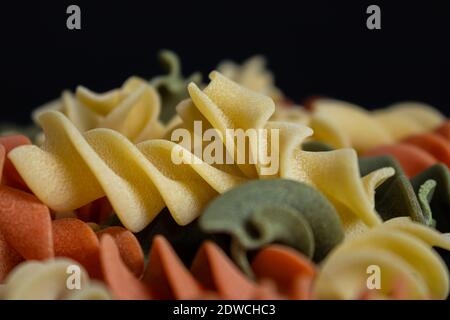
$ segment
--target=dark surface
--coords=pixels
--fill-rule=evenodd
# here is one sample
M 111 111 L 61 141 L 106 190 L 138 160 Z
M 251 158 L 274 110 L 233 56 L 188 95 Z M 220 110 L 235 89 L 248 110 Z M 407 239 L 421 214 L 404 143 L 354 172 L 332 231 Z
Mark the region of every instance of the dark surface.
M 205 76 L 225 57 L 240 61 L 256 53 L 263 53 L 268 57 L 271 69 L 275 72 L 277 84 L 290 97 L 298 103 L 310 95 L 322 94 L 348 100 L 372 108 L 407 99 L 426 101 L 446 112 L 450 107 L 450 96 L 448 92 L 449 50 L 446 46 L 450 32 L 450 5 L 449 1 L 433 0 L 416 2 L 408 1 L 310 1 L 306 2 L 294 1 L 115 1 L 70 1 L 13 2 L 1 4 L 1 65 L 2 120 L 27 121 L 32 108 L 58 96 L 63 88 L 73 89 L 79 83 L 101 92 L 119 85 L 130 75 L 135 74 L 148 78 L 161 72 L 156 59 L 157 51 L 161 48 L 173 49 L 181 55 L 185 73 L 201 70 Z M 71 3 L 80 5 L 82 13 L 82 31 L 70 31 L 66 29 L 66 7 Z M 382 30 L 369 31 L 366 27 L 366 7 L 374 3 L 380 5 L 382 13 Z

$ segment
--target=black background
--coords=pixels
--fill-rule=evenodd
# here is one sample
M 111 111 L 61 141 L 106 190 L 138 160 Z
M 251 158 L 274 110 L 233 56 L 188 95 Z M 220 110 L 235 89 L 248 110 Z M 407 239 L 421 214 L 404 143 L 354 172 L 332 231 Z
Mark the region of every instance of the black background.
M 127 77 L 134 74 L 149 78 L 162 72 L 157 62 L 157 51 L 162 48 L 172 49 L 181 55 L 185 74 L 199 70 L 206 76 L 224 57 L 240 61 L 256 53 L 265 54 L 276 77 L 276 84 L 294 101 L 301 102 L 310 95 L 326 95 L 355 102 L 369 108 L 377 108 L 400 100 L 420 100 L 431 104 L 449 114 L 450 102 L 448 74 L 450 70 L 448 42 L 450 38 L 450 2 L 442 0 L 422 1 L 269 1 L 195 1 L 73 1 L 37 1 L 0 3 L 1 61 L 0 69 L 2 121 L 28 121 L 30 110 L 58 96 L 63 89 L 82 84 L 94 90 L 104 91 L 120 85 Z M 69 4 L 78 4 L 81 8 L 82 30 L 76 31 L 66 29 L 66 9 Z M 368 30 L 366 26 L 366 9 L 369 4 L 378 4 L 381 8 L 382 30 Z
M 186 300 L 178 301 L 149 300 L 145 301 L 79 301 L 74 300 L 44 301 L 29 301 L 0 300 L 0 306 L 5 313 L 9 310 L 20 318 L 30 315 L 35 316 L 41 316 L 47 319 L 61 319 L 62 315 L 70 313 L 73 319 L 82 319 L 90 317 L 113 319 L 127 319 L 143 317 L 154 319 L 188 320 L 193 319 L 237 319 L 241 320 L 254 319 L 274 320 L 279 319 L 295 319 L 310 315 L 317 318 L 328 317 L 331 311 L 334 316 L 341 316 L 347 319 L 360 319 L 369 315 L 373 318 L 385 319 L 387 314 L 394 318 L 406 319 L 415 317 L 424 318 L 430 317 L 430 310 L 433 315 L 446 314 L 450 305 L 449 301 L 432 301 L 428 300 L 416 301 L 396 301 L 390 300 L 366 301 L 362 300 L 344 301 L 319 300 L 311 301 L 290 301 L 286 300 L 268 301 L 238 301 L 234 300 L 222 301 L 201 300 L 193 301 Z M 218 304 L 240 305 L 247 304 L 257 305 L 272 304 L 276 306 L 276 315 L 218 315 L 211 311 L 203 318 L 186 315 L 173 315 L 174 307 L 180 307 L 181 303 L 185 306 L 207 306 L 209 310 L 218 310 Z

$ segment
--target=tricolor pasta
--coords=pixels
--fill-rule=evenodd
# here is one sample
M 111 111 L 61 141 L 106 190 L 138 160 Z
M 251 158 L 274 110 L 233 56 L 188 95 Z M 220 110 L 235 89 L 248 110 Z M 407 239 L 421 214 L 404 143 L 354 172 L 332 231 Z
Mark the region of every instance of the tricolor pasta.
M 313 129 L 318 128 L 317 133 L 321 141 L 327 142 L 338 148 L 347 147 L 352 147 L 361 152 L 383 145 L 390 144 L 403 139 L 411 135 L 424 133 L 433 130 L 443 123 L 445 119 L 443 115 L 430 106 L 422 103 L 408 102 L 400 103 L 381 109 L 371 112 L 351 103 L 332 99 L 318 98 L 311 101 L 309 107 L 312 111 L 311 118 L 311 125 Z M 323 133 L 319 130 L 323 126 Z
M 399 103 L 383 109 L 368 111 L 354 104 L 331 99 L 315 98 L 308 100 L 305 108 L 295 105 L 275 86 L 273 76 L 259 56 L 239 66 L 227 61 L 209 74 L 210 82 L 204 86 L 198 73 L 184 79 L 176 54 L 163 50 L 161 58 L 168 67 L 168 74 L 147 80 L 132 76 L 119 88 L 99 94 L 79 85 L 75 92 L 64 91 L 61 98 L 35 110 L 33 117 L 43 131 L 35 145 L 23 135 L 0 136 L 0 299 L 445 299 L 449 292 L 449 269 L 432 246 L 450 250 L 450 177 L 450 126 L 444 115 L 428 105 L 415 102 Z M 80 270 L 81 290 L 71 291 L 68 281 L 73 265 Z M 372 283 L 367 270 L 383 274 Z
M 141 231 L 166 205 L 178 223 L 187 224 L 197 217 L 207 202 L 217 195 L 248 179 L 256 179 L 261 176 L 262 165 L 249 163 L 224 165 L 217 167 L 204 162 L 176 165 L 171 160 L 172 149 L 176 146 L 175 142 L 163 140 L 149 140 L 135 146 L 127 139 L 115 131 L 104 129 L 95 129 L 81 134 L 62 113 L 52 111 L 41 114 L 40 120 L 46 134 L 46 141 L 42 148 L 34 146 L 16 148 L 8 155 L 28 185 L 38 198 L 54 210 L 65 211 L 77 208 L 106 195 L 124 225 L 132 231 Z M 202 121 L 203 127 L 213 127 L 226 138 L 229 129 L 279 129 L 279 171 L 275 176 L 302 181 L 312 185 L 324 193 L 339 209 L 347 225 L 358 223 L 371 226 L 382 222 L 374 210 L 373 201 L 370 196 L 376 186 L 394 173 L 389 169 L 381 169 L 362 178 L 359 175 L 356 152 L 348 148 L 331 152 L 305 152 L 300 147 L 304 138 L 312 134 L 312 130 L 307 127 L 284 122 L 268 122 L 274 110 L 274 105 L 271 99 L 242 87 L 216 72 L 211 74 L 211 83 L 202 91 L 193 83 L 188 88 L 192 101 L 184 101 L 177 107 L 185 128 L 190 131 L 194 121 Z M 246 158 L 266 152 L 267 145 L 260 139 L 250 143 Z M 183 157 L 193 156 L 188 149 L 184 151 Z M 50 184 L 52 188 L 41 188 Z M 320 169 L 315 163 L 322 163 Z
M 204 242 L 198 251 L 192 264 L 189 268 L 181 262 L 174 250 L 164 237 L 156 236 L 149 254 L 149 261 L 142 279 L 135 278 L 121 261 L 119 256 L 117 247 L 109 236 L 101 238 L 101 260 L 105 275 L 105 281 L 115 299 L 203 299 L 207 298 L 222 299 L 277 299 L 282 298 L 309 299 L 311 295 L 311 284 L 316 274 L 316 266 L 300 254 L 293 250 L 282 246 L 273 245 L 266 248 L 256 257 L 252 265 L 258 277 L 257 281 L 248 278 L 230 261 L 222 250 L 212 242 Z M 284 276 L 295 279 L 294 283 L 289 283 L 274 271 L 273 257 L 285 262 L 280 268 L 285 270 Z
M 431 247 L 435 246 L 450 250 L 450 238 L 422 225 L 412 222 L 407 218 L 400 217 L 390 220 L 360 236 L 337 247 L 329 256 L 322 266 L 314 288 L 314 294 L 317 298 L 332 299 L 355 299 L 366 290 L 367 270 L 369 266 L 378 266 L 382 271 L 380 287 L 376 292 L 382 296 L 388 297 L 397 280 L 403 283 L 408 299 L 445 299 L 449 292 L 449 275 L 446 265 L 439 256 Z

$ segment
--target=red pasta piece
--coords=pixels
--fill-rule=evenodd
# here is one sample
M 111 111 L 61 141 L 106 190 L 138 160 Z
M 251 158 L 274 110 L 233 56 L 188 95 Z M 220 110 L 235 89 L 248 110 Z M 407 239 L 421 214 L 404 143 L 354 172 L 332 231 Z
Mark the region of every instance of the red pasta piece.
M 0 231 L 0 284 L 12 269 L 18 264 L 24 260 L 19 253 L 8 243 Z
M 252 262 L 252 268 L 256 276 L 261 279 L 270 279 L 276 283 L 278 291 L 283 293 L 294 299 L 310 299 L 310 286 L 316 274 L 316 269 L 314 264 L 307 258 L 297 251 L 288 247 L 277 245 L 270 245 L 259 252 Z
M 0 186 L 0 282 L 4 279 L 13 268 L 23 260 L 22 254 L 29 258 L 43 259 L 53 256 L 53 249 L 51 244 L 48 240 L 49 238 L 51 242 L 51 233 L 48 227 L 50 221 L 48 210 L 44 205 L 40 204 L 35 205 L 36 200 L 33 196 L 6 186 Z M 5 144 L 8 148 L 8 150 L 12 149 L 13 139 L 0 138 L 0 180 L 4 171 L 6 149 Z M 43 226 L 42 230 L 37 230 L 37 241 L 44 239 L 44 243 L 38 244 L 34 243 L 34 239 L 30 239 L 33 235 L 34 227 Z M 24 230 L 14 230 L 22 220 L 31 217 L 31 221 L 26 221 L 24 226 L 19 225 L 20 228 L 24 227 Z M 39 215 L 44 218 L 37 225 L 33 226 L 33 222 L 35 219 L 39 220 Z M 26 199 L 25 204 L 16 205 L 16 201 L 23 201 L 24 197 Z M 23 214 L 20 210 L 25 208 L 29 210 Z M 5 178 L 1 181 L 5 184 Z M 25 247 L 30 244 L 30 248 Z M 20 250 L 20 254 L 16 249 Z
M 118 247 L 121 256 L 124 262 L 138 279 L 142 274 L 144 269 L 144 256 L 140 245 L 137 239 L 131 232 L 124 228 L 117 226 L 109 227 L 97 232 L 99 238 L 104 234 L 108 234 L 113 237 Z
M 297 276 L 292 279 L 292 287 L 288 297 L 291 299 L 296 300 L 311 300 L 313 299 L 311 290 L 314 278 L 308 278 L 310 277 Z
M 152 295 L 157 299 L 193 299 L 204 294 L 202 288 L 190 273 L 179 258 L 167 240 L 161 236 L 156 236 L 153 241 L 152 247 L 150 252 L 148 265 L 143 277 L 143 281 L 151 288 Z
M 1 180 L 3 184 L 9 185 L 9 186 L 26 191 L 29 191 L 29 189 L 15 168 L 11 161 L 7 158 L 5 158 L 4 165 L 3 176 Z M 4 146 L 6 156 L 12 149 L 18 146 L 31 144 L 31 142 L 26 136 L 20 135 L 13 135 L 11 136 L 0 137 L 0 145 Z
M 3 174 L 5 159 L 6 152 L 5 148 L 1 143 L 0 146 L 0 181 L 4 180 L 3 179 Z
M 406 138 L 403 142 L 414 145 L 424 150 L 433 156 L 434 158 L 450 167 L 450 143 L 446 139 L 439 135 L 434 133 L 426 133 L 424 134 L 416 135 Z
M 190 299 L 195 300 L 220 300 L 220 298 L 218 294 L 213 292 L 207 291 L 202 291 L 198 296 L 194 296 Z
M 52 221 L 52 225 L 55 256 L 61 256 L 70 258 L 78 262 L 85 267 L 91 277 L 100 278 L 101 274 L 99 259 L 99 242 L 97 237 L 93 230 L 85 223 L 80 220 L 73 218 L 65 218 Z
M 310 96 L 303 101 L 303 105 L 307 110 L 312 111 L 314 110 L 314 106 L 318 99 L 326 98 L 322 96 L 314 95 L 312 96 Z
M 261 300 L 281 300 L 281 299 L 285 300 L 289 297 L 280 293 L 277 289 L 275 282 L 270 279 L 265 278 L 267 279 L 262 279 L 258 281 L 258 286 L 255 293 L 253 294 L 252 299 Z
M 396 300 L 406 300 L 411 299 L 408 291 L 406 287 L 405 282 L 402 278 L 399 278 L 394 281 L 392 289 L 388 296 L 384 296 L 379 294 L 377 290 L 365 289 L 355 298 L 358 300 L 379 300 L 383 299 Z
M 400 300 L 405 300 L 408 298 L 409 294 L 405 280 L 399 277 L 395 280 L 392 292 L 391 293 L 391 299 Z
M 142 282 L 137 279 L 124 263 L 122 259 L 118 248 L 112 236 L 108 234 L 103 234 L 100 239 L 100 259 L 103 278 L 115 299 L 126 300 L 141 300 L 150 299 L 151 295 L 149 289 Z
M 210 241 L 206 241 L 201 247 L 197 253 L 191 268 L 192 273 L 196 278 L 206 289 L 217 292 L 222 299 L 251 299 L 255 294 L 257 290 L 257 285 L 248 279 L 225 254 L 217 245 Z
M 450 142 L 450 120 L 448 120 L 441 125 L 441 126 L 436 129 L 435 128 L 435 132 L 443 137 L 449 142 Z
M 364 153 L 364 156 L 368 156 L 391 155 L 398 160 L 405 173 L 408 177 L 412 177 L 438 162 L 439 161 L 427 152 L 420 148 L 413 145 L 400 143 L 391 145 L 381 146 Z
M 0 232 L 2 232 L 7 242 L 26 259 L 46 259 L 54 256 L 50 213 L 47 207 L 43 204 L 34 196 L 28 193 L 2 185 L 0 187 Z
M 96 200 L 80 208 L 76 211 L 78 218 L 86 222 L 94 222 L 100 224 L 104 224 L 111 215 L 113 211 L 112 207 L 107 197 L 103 197 Z

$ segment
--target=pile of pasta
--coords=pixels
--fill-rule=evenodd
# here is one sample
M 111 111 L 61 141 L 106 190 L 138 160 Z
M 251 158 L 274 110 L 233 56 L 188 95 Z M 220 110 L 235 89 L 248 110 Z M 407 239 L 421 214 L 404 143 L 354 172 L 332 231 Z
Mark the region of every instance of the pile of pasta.
M 241 65 L 226 60 L 209 74 L 209 82 L 205 85 L 197 73 L 184 79 L 177 55 L 167 50 L 160 55 L 169 73 L 149 80 L 132 76 L 119 88 L 101 94 L 79 85 L 75 92 L 64 91 L 60 98 L 37 109 L 32 115 L 36 125 L 28 137 L 18 132 L 9 132 L 0 138 L 0 299 L 411 299 L 446 299 L 449 294 L 449 270 L 443 258 L 450 249 L 450 121 L 433 107 L 418 102 L 406 102 L 373 111 L 346 102 L 320 97 L 311 98 L 302 106 L 293 104 L 275 85 L 262 57 L 255 57 Z M 279 140 L 270 135 L 249 140 L 244 159 L 251 159 L 268 153 L 277 141 L 277 170 L 265 175 L 268 164 L 260 161 L 210 163 L 194 151 L 205 144 L 186 146 L 170 138 L 178 128 L 194 134 L 196 121 L 201 121 L 203 129 L 216 129 L 225 145 L 226 139 L 237 147 L 228 129 L 277 131 Z M 196 159 L 175 164 L 172 156 L 175 150 L 183 160 Z

